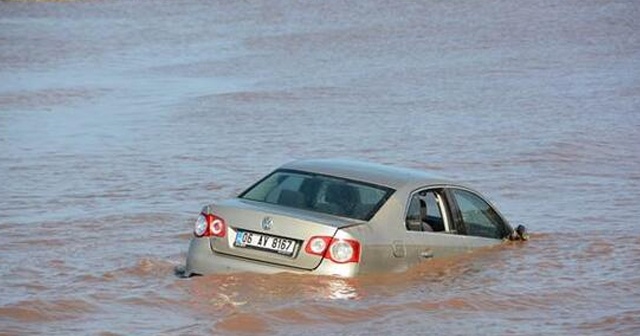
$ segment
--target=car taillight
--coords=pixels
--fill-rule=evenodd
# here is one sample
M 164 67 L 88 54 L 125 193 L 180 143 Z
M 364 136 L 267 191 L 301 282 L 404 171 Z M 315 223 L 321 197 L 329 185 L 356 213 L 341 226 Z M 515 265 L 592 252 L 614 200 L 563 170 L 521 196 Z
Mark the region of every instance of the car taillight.
M 305 248 L 305 251 L 310 254 L 323 255 L 327 249 L 332 239 L 331 237 L 323 236 L 315 236 L 310 239 Z
M 211 214 L 201 214 L 196 221 L 194 229 L 194 234 L 198 237 L 209 237 L 213 236 L 220 237 L 224 237 L 226 233 L 226 225 L 224 219 L 218 216 Z
M 330 246 L 329 252 L 332 260 L 339 263 L 355 262 L 359 261 L 359 242 L 352 240 L 334 240 Z
M 333 238 L 328 236 L 315 236 L 310 239 L 305 247 L 305 252 L 310 254 L 322 256 L 329 259 L 334 262 L 338 263 L 359 262 L 360 256 L 360 244 L 357 240 Z
M 208 224 L 206 218 L 204 214 L 200 214 L 195 223 L 194 232 L 195 236 L 201 237 L 205 235 L 208 231 Z
M 210 230 L 212 236 L 222 237 L 225 235 L 226 231 L 226 226 L 223 219 L 214 215 L 208 215 L 210 216 L 210 220 L 208 220 L 210 224 L 209 226 Z

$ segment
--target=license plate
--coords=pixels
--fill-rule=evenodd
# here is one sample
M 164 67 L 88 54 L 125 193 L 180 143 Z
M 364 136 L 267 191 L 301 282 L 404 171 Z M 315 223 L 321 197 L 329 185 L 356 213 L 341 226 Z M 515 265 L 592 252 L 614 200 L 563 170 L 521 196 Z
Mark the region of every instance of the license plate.
M 296 245 L 295 240 L 273 236 L 252 232 L 242 231 L 238 231 L 235 239 L 234 246 L 239 247 L 246 247 L 269 251 L 289 256 L 293 255 Z

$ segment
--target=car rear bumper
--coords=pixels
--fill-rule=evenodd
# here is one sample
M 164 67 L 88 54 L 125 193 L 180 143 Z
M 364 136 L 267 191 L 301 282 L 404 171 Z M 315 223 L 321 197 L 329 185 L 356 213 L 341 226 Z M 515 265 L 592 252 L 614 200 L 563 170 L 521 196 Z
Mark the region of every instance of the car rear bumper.
M 356 275 L 358 270 L 358 265 L 354 263 L 346 264 L 335 264 L 324 260 L 315 270 L 306 270 L 275 265 L 246 259 L 242 259 L 227 255 L 216 253 L 211 249 L 208 238 L 192 238 L 190 243 L 186 261 L 185 276 L 212 274 L 219 274 L 245 272 L 251 272 L 267 274 L 273 274 L 285 272 L 299 274 L 325 275 L 345 277 L 352 277 Z

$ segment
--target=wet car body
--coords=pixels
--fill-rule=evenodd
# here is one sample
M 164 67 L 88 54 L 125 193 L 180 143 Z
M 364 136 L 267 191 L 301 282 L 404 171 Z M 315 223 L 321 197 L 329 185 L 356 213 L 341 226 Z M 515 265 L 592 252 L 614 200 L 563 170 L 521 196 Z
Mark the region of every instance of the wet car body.
M 294 161 L 278 168 L 235 198 L 205 206 L 197 220 L 186 261 L 186 275 L 247 271 L 265 273 L 288 272 L 349 277 L 364 273 L 404 271 L 416 264 L 428 259 L 461 253 L 476 248 L 498 244 L 515 232 L 495 207 L 476 191 L 458 183 L 434 178 L 422 171 L 349 160 L 322 159 Z

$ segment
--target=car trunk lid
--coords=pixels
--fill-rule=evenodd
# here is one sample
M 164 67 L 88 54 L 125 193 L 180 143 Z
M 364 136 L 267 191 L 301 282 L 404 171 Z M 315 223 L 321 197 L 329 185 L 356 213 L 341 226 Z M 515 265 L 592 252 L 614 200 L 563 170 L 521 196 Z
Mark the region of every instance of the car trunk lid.
M 310 270 L 316 268 L 324 257 L 304 252 L 305 243 L 313 236 L 326 236 L 333 237 L 339 228 L 362 224 L 361 221 L 276 205 L 239 199 L 233 199 L 206 207 L 204 211 L 222 217 L 227 225 L 227 233 L 225 237 L 219 238 L 212 238 L 210 242 L 212 250 L 222 253 L 242 258 L 285 266 Z

